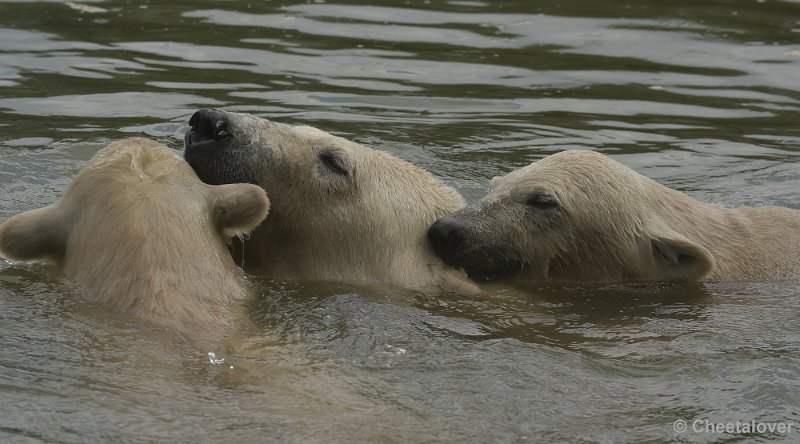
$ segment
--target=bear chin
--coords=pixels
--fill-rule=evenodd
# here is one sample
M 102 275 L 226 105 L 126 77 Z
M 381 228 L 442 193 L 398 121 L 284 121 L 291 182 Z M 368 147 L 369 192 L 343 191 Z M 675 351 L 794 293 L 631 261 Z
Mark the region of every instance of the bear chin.
M 463 268 L 469 278 L 478 281 L 488 281 L 511 278 L 520 274 L 527 268 L 526 263 L 519 259 L 511 258 L 503 254 L 492 255 L 488 250 L 482 250 L 480 255 L 467 254 L 461 255 L 447 255 L 441 256 L 446 264 L 455 268 Z
M 510 259 L 499 261 L 491 264 L 479 263 L 472 265 L 465 265 L 464 269 L 469 278 L 478 281 L 490 281 L 510 278 L 519 274 L 525 269 L 525 265 L 522 261 Z

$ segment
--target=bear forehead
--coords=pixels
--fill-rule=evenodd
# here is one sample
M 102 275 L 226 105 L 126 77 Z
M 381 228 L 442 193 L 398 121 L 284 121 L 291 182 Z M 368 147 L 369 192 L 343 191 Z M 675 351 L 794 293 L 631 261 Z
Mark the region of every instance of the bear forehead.
M 638 189 L 642 186 L 640 174 L 600 153 L 584 150 L 568 150 L 551 155 L 529 165 L 509 173 L 504 176 L 491 179 L 491 193 L 500 193 L 543 190 L 559 193 L 581 190 L 585 193 L 592 194 L 608 192 L 617 192 L 623 189 Z
M 617 180 L 627 180 L 632 176 L 638 176 L 638 173 L 606 156 L 592 151 L 580 150 L 570 150 L 561 152 L 544 158 L 528 166 L 513 172 L 509 176 L 525 177 L 535 179 L 550 180 L 558 182 L 577 182 L 585 180 L 598 180 L 606 182 Z
M 127 185 L 150 184 L 178 184 L 182 187 L 194 187 L 203 185 L 189 165 L 173 150 L 156 142 L 145 139 L 133 138 L 113 143 L 96 154 L 78 174 L 70 187 L 70 195 L 95 194 L 92 190 L 102 184 L 101 188 L 113 188 L 117 193 L 128 191 Z M 124 189 L 118 186 L 125 185 Z
M 292 131 L 297 135 L 309 138 L 316 138 L 333 137 L 332 135 L 324 131 L 314 127 L 305 125 L 298 126 L 292 127 Z
M 93 158 L 89 160 L 87 166 L 91 167 L 96 166 L 101 166 L 105 167 L 109 165 L 120 164 L 120 166 L 131 165 L 132 169 L 139 165 L 145 165 L 152 162 L 163 161 L 175 162 L 183 160 L 178 153 L 162 144 L 148 139 L 140 138 L 130 138 L 114 142 L 97 152 Z
M 587 175 L 602 174 L 608 171 L 617 174 L 623 171 L 630 173 L 632 170 L 607 156 L 593 151 L 585 150 L 567 150 L 546 157 L 522 169 L 524 171 L 541 171 L 548 170 L 568 172 L 573 171 L 579 171 Z

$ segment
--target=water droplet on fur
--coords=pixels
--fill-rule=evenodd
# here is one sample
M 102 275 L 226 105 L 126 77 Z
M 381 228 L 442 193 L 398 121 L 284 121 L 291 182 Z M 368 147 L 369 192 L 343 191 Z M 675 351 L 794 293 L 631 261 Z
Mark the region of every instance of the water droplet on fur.
M 224 363 L 225 359 L 223 358 L 217 358 L 216 353 L 214 352 L 208 352 L 208 354 L 209 360 L 212 365 L 219 365 Z

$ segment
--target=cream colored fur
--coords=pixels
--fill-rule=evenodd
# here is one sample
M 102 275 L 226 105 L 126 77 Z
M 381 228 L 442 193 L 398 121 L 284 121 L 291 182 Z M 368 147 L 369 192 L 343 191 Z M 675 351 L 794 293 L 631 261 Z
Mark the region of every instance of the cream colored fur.
M 461 274 L 446 266 L 433 252 L 427 239 L 427 230 L 436 219 L 460 208 L 464 203 L 460 194 L 422 169 L 391 155 L 308 126 L 294 127 L 245 114 L 228 113 L 235 146 L 229 156 L 240 156 L 239 160 L 223 159 L 216 162 L 239 162 L 237 168 L 266 190 L 273 202 L 270 216 L 245 244 L 243 253 L 245 270 L 281 279 L 370 281 L 389 283 L 409 288 L 438 287 L 462 291 L 476 290 Z M 347 175 L 333 173 L 319 157 L 324 151 L 336 156 Z
M 492 238 L 490 245 L 515 244 L 502 254 L 519 257 L 525 264 L 521 276 L 567 280 L 674 280 L 678 281 L 800 279 L 800 211 L 773 206 L 730 208 L 700 202 L 680 192 L 668 188 L 598 153 L 587 151 L 565 151 L 550 156 L 493 181 L 488 195 L 456 216 L 465 221 L 480 213 L 485 220 L 471 231 L 478 237 Z M 560 205 L 560 210 L 532 210 L 525 200 L 538 189 L 554 193 Z
M 117 310 L 164 328 L 170 329 L 198 344 L 209 345 L 223 337 L 231 326 L 232 311 L 248 292 L 224 242 L 230 237 L 244 234 L 257 226 L 267 214 L 269 203 L 262 188 L 245 184 L 214 186 L 203 184 L 179 155 L 165 146 L 143 138 L 132 138 L 113 143 L 96 154 L 80 172 L 59 201 L 53 205 L 19 214 L 0 225 L 0 254 L 9 259 L 22 260 L 51 260 L 84 289 L 89 298 Z

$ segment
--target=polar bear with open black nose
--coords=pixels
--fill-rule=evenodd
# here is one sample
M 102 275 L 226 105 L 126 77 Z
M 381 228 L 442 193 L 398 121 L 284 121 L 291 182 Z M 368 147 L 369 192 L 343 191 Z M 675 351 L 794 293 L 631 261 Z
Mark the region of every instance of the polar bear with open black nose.
M 492 180 L 489 193 L 477 202 L 437 221 L 429 230 L 429 237 L 437 253 L 451 266 L 464 268 L 470 277 L 481 281 L 508 277 L 578 281 L 658 280 L 662 281 L 759 280 L 800 278 L 800 211 L 773 206 L 730 208 L 702 203 L 639 174 L 601 154 L 589 151 L 564 151 Z
M 411 288 L 435 287 L 461 290 L 463 284 L 472 289 L 465 278 L 446 266 L 434 253 L 427 239 L 427 230 L 436 219 L 453 212 L 464 205 L 461 195 L 422 169 L 391 155 L 308 126 L 292 126 L 249 115 L 204 108 L 192 116 L 185 140 L 185 158 L 203 181 L 210 184 L 249 183 L 261 186 L 271 198 L 270 215 L 243 245 L 243 251 L 234 255 L 246 271 L 279 279 L 298 280 L 335 280 L 381 282 Z

